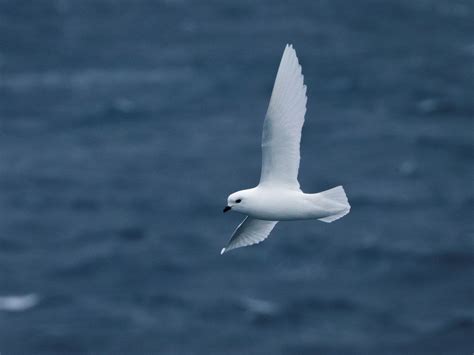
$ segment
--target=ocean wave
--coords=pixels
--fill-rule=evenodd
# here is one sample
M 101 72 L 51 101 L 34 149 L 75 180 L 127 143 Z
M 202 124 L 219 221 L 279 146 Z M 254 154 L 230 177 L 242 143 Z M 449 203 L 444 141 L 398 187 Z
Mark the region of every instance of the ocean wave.
M 34 307 L 39 303 L 40 299 L 38 295 L 33 293 L 34 294 L 16 295 L 4 296 L 0 296 L 0 311 L 15 312 L 20 312 L 25 311 Z
M 159 69 L 118 69 L 112 70 L 93 68 L 69 72 L 53 71 L 6 74 L 2 75 L 0 82 L 0 88 L 4 88 L 16 90 L 26 90 L 42 88 L 56 89 L 59 88 L 82 88 L 95 87 L 99 85 L 117 85 L 124 84 L 131 85 L 135 84 L 169 82 L 173 82 L 188 77 L 189 71 L 185 69 L 181 68 L 161 70 Z

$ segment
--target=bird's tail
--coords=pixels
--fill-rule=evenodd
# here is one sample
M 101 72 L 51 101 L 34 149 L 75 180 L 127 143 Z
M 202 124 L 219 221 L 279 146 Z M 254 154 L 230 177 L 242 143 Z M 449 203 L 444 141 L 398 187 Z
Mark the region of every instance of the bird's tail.
M 333 215 L 326 217 L 318 219 L 323 222 L 330 223 L 341 218 L 349 213 L 351 207 L 349 203 L 345 192 L 342 186 L 338 186 L 331 189 L 322 192 L 317 194 L 329 201 L 333 202 L 335 206 L 333 207 L 337 207 L 339 211 Z

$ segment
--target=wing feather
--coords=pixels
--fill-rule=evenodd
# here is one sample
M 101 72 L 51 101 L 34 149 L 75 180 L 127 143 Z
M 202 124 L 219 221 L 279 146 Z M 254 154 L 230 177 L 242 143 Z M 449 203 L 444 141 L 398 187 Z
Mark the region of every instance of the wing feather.
M 260 185 L 270 184 L 285 185 L 290 188 L 299 189 L 298 176 L 300 157 L 300 150 L 301 132 L 305 116 L 307 99 L 302 70 L 294 49 L 291 45 L 286 45 L 277 74 L 264 123 L 262 138 L 262 167 Z
M 255 219 L 247 216 L 239 225 L 234 232 L 227 246 L 221 250 L 221 254 L 233 249 L 237 248 L 251 245 L 259 243 L 267 238 L 270 233 L 274 227 L 278 222 L 276 221 L 270 221 Z

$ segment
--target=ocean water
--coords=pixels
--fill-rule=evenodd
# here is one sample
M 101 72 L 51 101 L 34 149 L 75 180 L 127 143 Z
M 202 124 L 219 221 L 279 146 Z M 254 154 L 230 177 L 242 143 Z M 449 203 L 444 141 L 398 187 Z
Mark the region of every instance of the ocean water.
M 474 351 L 474 3 L 470 1 L 413 0 L 299 1 L 84 0 L 0 1 L 0 354 L 23 354 L 469 354 Z M 219 255 L 242 216 L 221 213 L 229 193 L 257 184 L 260 171 L 260 138 L 262 122 L 284 44 L 293 42 L 303 67 L 309 98 L 303 137 L 300 182 L 305 192 L 315 192 L 343 184 L 353 207 L 349 215 L 331 225 L 313 221 L 280 223 L 265 243 Z

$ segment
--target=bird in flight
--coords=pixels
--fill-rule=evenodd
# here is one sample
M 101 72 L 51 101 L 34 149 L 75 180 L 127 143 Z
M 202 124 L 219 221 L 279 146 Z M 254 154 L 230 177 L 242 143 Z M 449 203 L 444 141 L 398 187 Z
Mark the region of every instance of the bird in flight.
M 262 164 L 260 182 L 256 187 L 236 192 L 229 195 L 224 212 L 235 211 L 247 215 L 234 232 L 227 246 L 221 250 L 221 254 L 233 249 L 259 243 L 266 239 L 272 230 L 279 221 L 314 219 L 329 223 L 338 219 L 349 213 L 350 207 L 343 186 L 338 186 L 320 193 L 308 194 L 302 192 L 297 178 L 300 160 L 300 147 L 301 133 L 305 118 L 307 98 L 302 71 L 295 51 L 292 45 L 286 45 L 276 77 L 268 109 L 265 117 L 262 136 Z

